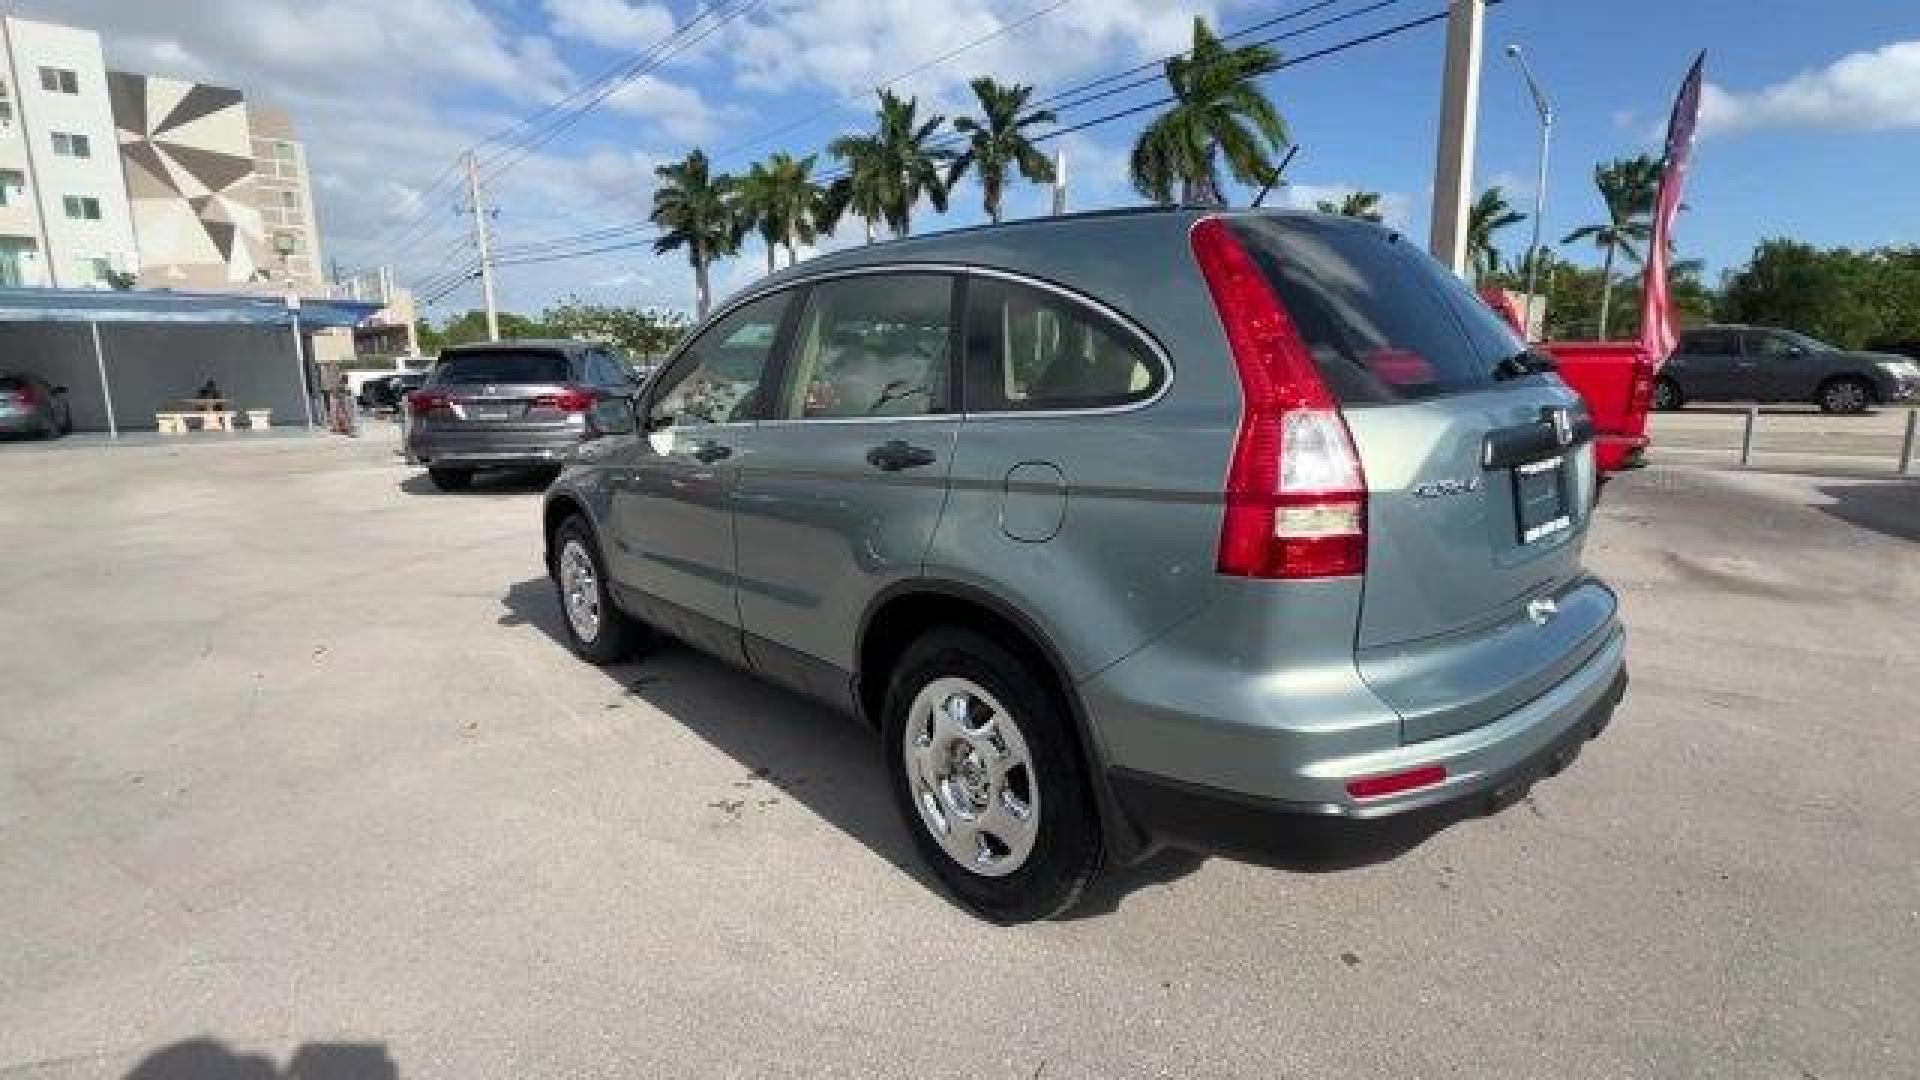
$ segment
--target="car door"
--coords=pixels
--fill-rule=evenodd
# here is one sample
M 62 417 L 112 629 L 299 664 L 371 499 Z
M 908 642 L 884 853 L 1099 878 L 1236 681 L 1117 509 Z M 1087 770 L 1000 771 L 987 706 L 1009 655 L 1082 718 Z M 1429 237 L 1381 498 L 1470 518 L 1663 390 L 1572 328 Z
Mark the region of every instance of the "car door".
M 1744 347 L 1752 383 L 1757 387 L 1756 399 L 1763 401 L 1804 401 L 1812 398 L 1819 380 L 1817 372 L 1818 359 L 1788 336 L 1769 330 L 1755 329 L 1743 332 Z
M 610 569 L 626 606 L 677 637 L 729 659 L 743 660 L 735 588 L 734 492 L 742 462 L 752 450 L 754 429 L 773 352 L 789 302 L 785 293 L 750 301 L 719 319 L 693 339 L 654 383 L 642 415 L 640 436 L 623 448 L 609 474 L 612 542 L 607 545 Z
M 1679 352 L 1669 364 L 1668 373 L 1680 386 L 1683 393 L 1689 400 L 1729 400 L 1739 396 L 1743 360 L 1738 332 L 1723 328 L 1707 328 L 1689 333 Z
M 944 504 L 958 424 L 951 399 L 957 330 L 957 283 L 952 274 L 892 272 L 832 278 L 810 286 L 783 358 L 783 377 L 740 475 L 737 515 L 740 611 L 748 654 L 755 667 L 778 680 L 838 704 L 847 704 L 859 626 L 871 597 L 892 583 L 919 574 Z

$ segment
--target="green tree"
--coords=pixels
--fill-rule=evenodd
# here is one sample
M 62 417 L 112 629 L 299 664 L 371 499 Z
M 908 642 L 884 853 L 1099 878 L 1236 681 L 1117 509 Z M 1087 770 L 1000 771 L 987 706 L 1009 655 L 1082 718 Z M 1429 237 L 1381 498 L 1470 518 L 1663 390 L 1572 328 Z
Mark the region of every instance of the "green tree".
M 1601 340 L 1606 340 L 1613 287 L 1613 269 L 1617 254 L 1624 254 L 1637 264 L 1643 259 L 1637 244 L 1648 238 L 1661 167 L 1660 162 L 1649 155 L 1644 154 L 1631 158 L 1622 158 L 1596 166 L 1593 179 L 1602 198 L 1606 216 L 1605 221 L 1576 228 L 1561 240 L 1564 245 L 1590 239 L 1603 253 L 1601 302 L 1598 320 L 1598 335 Z
M 1493 186 L 1482 191 L 1470 207 L 1467 234 L 1468 259 L 1476 281 L 1489 278 L 1500 269 L 1501 256 L 1494 242 L 1494 236 L 1503 229 L 1525 220 L 1526 215 L 1513 210 L 1507 202 L 1501 187 Z
M 1243 184 L 1267 184 L 1276 177 L 1275 154 L 1288 143 L 1287 127 L 1279 112 L 1258 86 L 1258 78 L 1278 68 L 1280 54 L 1259 44 L 1226 48 L 1199 16 L 1194 18 L 1191 50 L 1167 59 L 1162 68 L 1175 102 L 1154 119 L 1136 140 L 1130 159 L 1130 176 L 1135 189 L 1144 197 L 1163 204 L 1172 202 L 1177 184 L 1182 203 L 1224 205 L 1218 161 L 1224 156 L 1229 174 Z
M 697 312 L 703 319 L 712 305 L 708 271 L 715 260 L 736 253 L 742 235 L 731 197 L 737 181 L 725 174 L 713 175 L 705 153 L 696 148 L 683 160 L 658 167 L 655 171 L 660 183 L 653 195 L 651 221 L 663 231 L 652 247 L 657 254 L 684 249 L 695 274 Z
M 845 213 L 850 212 L 863 219 L 866 243 L 871 244 L 876 240 L 876 225 L 885 217 L 887 180 L 883 149 L 872 136 L 843 136 L 829 145 L 829 153 L 842 161 L 846 172 L 828 187 L 822 231 L 831 231 L 833 224 Z
M 866 175 L 855 185 L 871 198 L 866 205 L 876 206 L 894 236 L 903 237 L 910 233 L 912 211 L 924 195 L 938 212 L 946 211 L 948 191 L 942 166 L 953 158 L 952 151 L 932 145 L 931 140 L 946 119 L 940 115 L 919 119 L 917 98 L 904 99 L 882 88 L 875 133 L 865 136 L 844 136 L 829 145 L 829 153 L 847 163 L 849 169 Z
M 570 298 L 560 304 L 549 308 L 542 315 L 541 322 L 558 335 L 583 339 L 611 342 L 630 354 L 642 357 L 657 357 L 671 350 L 688 329 L 689 323 L 685 315 L 677 311 L 602 304 L 591 304 Z
M 767 274 L 772 274 L 776 270 L 775 259 L 781 236 L 785 229 L 784 208 L 779 205 L 774 179 L 766 164 L 756 162 L 738 181 L 733 190 L 733 208 L 739 227 L 757 232 L 763 241 Z
M 1892 337 L 1885 312 L 1902 304 L 1920 304 L 1920 290 L 1910 284 L 1900 300 L 1898 257 L 1890 251 L 1860 253 L 1843 248 L 1825 250 L 1783 238 L 1761 241 L 1746 265 L 1726 275 L 1719 312 L 1726 320 L 1795 329 L 1844 347 L 1855 348 L 1882 337 Z
M 1338 200 L 1317 200 L 1316 209 L 1322 213 L 1354 218 L 1378 224 L 1383 220 L 1380 193 L 1371 191 L 1353 191 Z
M 995 224 L 1002 220 L 1002 196 L 1010 170 L 1035 184 L 1051 183 L 1056 179 L 1052 161 L 1031 142 L 1026 129 L 1055 122 L 1055 114 L 1047 109 L 1023 113 L 1034 89 L 1028 85 L 999 83 L 985 76 L 970 83 L 981 110 L 981 117 L 961 116 L 954 120 L 954 129 L 969 136 L 969 146 L 955 159 L 947 182 L 949 187 L 969 168 L 973 169 L 981 184 L 984 210 Z
M 816 155 L 799 159 L 780 151 L 764 162 L 755 164 L 736 189 L 736 208 L 744 225 L 757 231 L 765 244 L 768 274 L 774 272 L 776 247 L 785 246 L 789 266 L 797 262 L 797 245 L 813 243 L 824 222 L 830 229 L 827 190 L 812 177 Z
M 439 332 L 437 345 L 432 351 L 436 353 L 448 347 L 487 341 L 488 337 L 485 312 L 477 309 L 468 311 L 449 320 Z M 542 323 L 513 312 L 501 311 L 497 313 L 501 339 L 520 339 L 562 336 Z M 426 348 L 427 338 L 422 337 L 422 347 Z

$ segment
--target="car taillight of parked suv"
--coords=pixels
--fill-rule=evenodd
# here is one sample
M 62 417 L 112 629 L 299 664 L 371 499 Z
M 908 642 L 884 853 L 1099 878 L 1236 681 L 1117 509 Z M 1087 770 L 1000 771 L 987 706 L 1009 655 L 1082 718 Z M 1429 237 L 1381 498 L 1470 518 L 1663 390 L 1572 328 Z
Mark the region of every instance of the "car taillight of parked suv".
M 1095 874 L 1169 846 L 1260 856 L 1312 832 L 1366 830 L 1384 819 L 1488 807 L 1565 764 L 1607 721 L 1625 689 L 1624 638 L 1613 593 L 1581 564 L 1595 486 L 1591 425 L 1577 397 L 1464 286 L 1398 233 L 1362 222 L 1308 214 L 1157 209 L 1054 218 L 918 238 L 822 257 L 764 281 L 704 321 L 650 383 L 623 432 L 596 442 L 550 488 L 545 505 L 546 553 L 573 648 L 593 663 L 622 659 L 645 633 L 672 636 L 859 717 L 879 731 L 896 801 L 926 861 L 964 904 L 998 922 L 1048 917 L 1072 904 Z

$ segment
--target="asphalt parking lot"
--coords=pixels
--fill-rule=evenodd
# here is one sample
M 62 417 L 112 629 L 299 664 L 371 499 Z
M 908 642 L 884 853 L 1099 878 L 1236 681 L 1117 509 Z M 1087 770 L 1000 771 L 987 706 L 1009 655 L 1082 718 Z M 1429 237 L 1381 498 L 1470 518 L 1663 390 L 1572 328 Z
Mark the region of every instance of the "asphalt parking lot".
M 1912 1077 L 1920 1074 L 1920 765 L 1920 482 L 1657 467 L 1610 485 L 1589 556 L 1624 596 L 1634 684 L 1615 725 L 1567 771 L 1500 815 L 1459 824 L 1386 861 L 1309 873 L 1174 856 L 1102 885 L 1074 918 L 1009 930 L 975 922 L 932 889 L 884 795 L 877 747 L 855 726 L 677 647 L 604 672 L 571 658 L 538 559 L 536 490 L 507 482 L 439 495 L 375 437 L 0 455 L 0 1077 L 239 1078 L 246 1062 L 308 1062 L 305 1077 L 980 1076 Z

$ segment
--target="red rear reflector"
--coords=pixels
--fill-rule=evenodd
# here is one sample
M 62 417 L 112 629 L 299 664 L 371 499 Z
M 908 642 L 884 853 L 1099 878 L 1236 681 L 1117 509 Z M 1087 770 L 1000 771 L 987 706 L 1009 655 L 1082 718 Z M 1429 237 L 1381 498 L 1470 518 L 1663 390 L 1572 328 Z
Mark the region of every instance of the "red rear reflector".
M 406 402 L 411 413 L 417 416 L 429 414 L 433 409 L 447 406 L 450 400 L 447 394 L 438 391 L 416 390 L 406 394 Z
M 1295 579 L 1358 575 L 1365 570 L 1367 484 L 1346 423 L 1304 340 L 1255 261 L 1223 218 L 1205 218 L 1193 227 L 1190 242 L 1214 300 L 1239 376 L 1243 408 L 1223 494 L 1225 504 L 1217 565 L 1218 572 L 1237 576 Z
M 569 413 L 584 413 L 590 411 L 596 399 L 592 391 L 578 388 L 570 388 L 559 393 L 538 395 L 533 400 L 533 407 L 557 409 Z
M 1365 778 L 1349 781 L 1345 786 L 1348 794 L 1357 799 L 1372 799 L 1437 785 L 1447 778 L 1446 768 L 1439 765 L 1429 765 L 1399 773 Z

